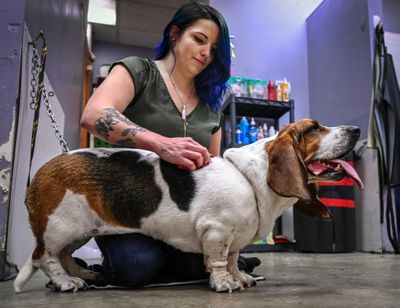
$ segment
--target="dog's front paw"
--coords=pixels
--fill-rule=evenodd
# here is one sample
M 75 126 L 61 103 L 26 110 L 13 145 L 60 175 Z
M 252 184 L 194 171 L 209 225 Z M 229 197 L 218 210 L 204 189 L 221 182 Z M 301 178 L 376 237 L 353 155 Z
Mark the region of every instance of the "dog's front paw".
M 234 278 L 229 272 L 225 271 L 219 271 L 217 272 L 212 272 L 210 276 L 210 288 L 216 291 L 217 292 L 227 292 L 231 293 L 231 292 L 236 290 L 243 291 L 244 289 L 242 282 L 238 279 Z
M 239 279 L 242 283 L 244 287 L 251 287 L 256 285 L 256 282 L 254 278 L 250 275 L 240 271 L 238 271 L 238 273 L 236 277 L 235 278 Z
M 76 292 L 80 290 L 85 290 L 87 289 L 87 285 L 85 281 L 79 278 L 75 277 L 65 277 L 52 282 L 54 282 L 54 289 L 63 292 L 71 291 Z

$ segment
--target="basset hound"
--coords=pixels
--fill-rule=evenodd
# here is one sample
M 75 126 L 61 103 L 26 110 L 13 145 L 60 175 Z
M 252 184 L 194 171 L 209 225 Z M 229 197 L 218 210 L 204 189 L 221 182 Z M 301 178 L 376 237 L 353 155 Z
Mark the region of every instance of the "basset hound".
M 37 269 L 41 269 L 52 281 L 56 288 L 62 291 L 86 289 L 85 279 L 94 279 L 96 274 L 82 268 L 75 263 L 71 254 L 93 236 L 138 232 L 163 241 L 183 251 L 203 253 L 205 265 L 210 274 L 209 287 L 218 292 L 231 292 L 255 285 L 253 277 L 238 270 L 237 262 L 239 252 L 243 247 L 269 234 L 276 219 L 293 204 L 306 215 L 329 221 L 332 217 L 328 209 L 317 199 L 316 181 L 337 181 L 350 175 L 362 186 L 361 181 L 352 167 L 341 158 L 355 146 L 360 134 L 359 128 L 352 126 L 326 127 L 311 119 L 303 119 L 282 129 L 275 138 L 263 139 L 246 146 L 226 150 L 223 157 L 214 157 L 209 165 L 193 172 L 182 170 L 160 159 L 156 154 L 147 151 L 123 148 L 98 148 L 77 150 L 55 157 L 39 169 L 27 191 L 26 200 L 30 224 L 36 240 L 36 247 L 19 273 L 14 283 L 14 289 L 18 292 Z

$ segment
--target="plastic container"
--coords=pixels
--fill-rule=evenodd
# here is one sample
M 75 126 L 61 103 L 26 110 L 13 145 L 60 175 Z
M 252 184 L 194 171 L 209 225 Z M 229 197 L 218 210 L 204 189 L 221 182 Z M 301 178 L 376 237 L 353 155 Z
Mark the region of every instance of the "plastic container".
M 267 87 L 268 93 L 268 97 L 267 95 L 268 100 L 276 100 L 275 87 L 275 86 L 274 82 L 270 80 Z
M 263 124 L 263 128 L 264 138 L 270 137 L 269 136 L 268 127 L 266 123 Z
M 235 142 L 238 144 L 242 144 L 242 133 L 240 129 L 240 127 L 237 127 L 235 134 Z
M 258 130 L 257 140 L 260 140 L 264 138 L 264 132 L 262 126 L 260 126 L 259 125 Z
M 246 117 L 242 117 L 242 118 L 239 124 L 240 125 L 241 135 L 241 140 L 243 144 L 249 144 L 250 140 L 249 139 L 249 127 L 250 125 Z
M 282 101 L 283 97 L 282 98 L 282 93 L 281 82 L 276 82 L 276 90 L 275 88 L 276 94 L 276 100 L 278 101 Z
M 284 79 L 281 83 L 282 93 L 282 100 L 288 102 L 290 99 L 290 94 L 291 90 L 290 81 L 289 83 L 285 77 Z
M 255 84 L 255 81 L 252 79 L 246 79 L 247 90 L 247 94 L 249 97 L 253 97 L 253 93 Z
M 271 137 L 275 135 L 276 134 L 276 130 L 275 130 L 274 126 L 271 125 L 268 131 L 269 137 Z
M 231 76 L 228 81 L 228 85 L 229 84 L 231 88 L 231 92 L 237 96 L 247 96 L 247 83 L 245 79 L 244 78 Z
M 252 80 L 252 83 L 251 92 L 249 92 L 251 97 L 256 98 L 261 98 L 259 99 L 265 98 L 264 94 L 266 83 L 266 82 L 267 81 L 258 79 L 256 80 Z
M 249 130 L 249 142 L 252 143 L 256 141 L 257 141 L 258 130 L 254 118 L 251 118 L 251 120 Z

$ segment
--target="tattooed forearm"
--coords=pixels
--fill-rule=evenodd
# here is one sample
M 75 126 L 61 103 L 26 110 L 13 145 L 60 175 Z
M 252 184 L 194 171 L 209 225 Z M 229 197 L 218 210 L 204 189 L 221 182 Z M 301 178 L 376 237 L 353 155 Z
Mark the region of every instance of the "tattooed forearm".
M 106 112 L 106 117 L 116 122 L 117 123 L 121 122 L 129 125 L 133 125 L 133 123 L 131 121 L 118 111 L 113 108 L 106 108 L 102 110 L 105 110 Z
M 146 131 L 145 129 L 138 126 L 133 123 L 122 114 L 113 108 L 106 108 L 102 110 L 106 112 L 105 116 L 98 119 L 95 124 L 96 132 L 107 140 L 109 140 L 110 132 L 114 130 L 112 126 L 120 123 L 124 123 L 133 127 L 126 129 L 122 132 L 121 136 L 125 137 L 131 134 L 135 136 L 137 132 L 142 131 Z M 120 145 L 129 146 L 136 146 L 133 140 L 129 138 L 126 139 L 118 140 L 116 143 Z
M 128 128 L 122 131 L 121 136 L 126 136 L 130 134 L 134 136 L 138 133 L 136 132 L 143 132 L 147 130 L 143 128 L 138 126 L 136 126 L 132 128 Z
M 118 140 L 116 143 L 121 146 L 126 147 L 135 147 L 136 145 L 133 141 L 132 139 L 128 138 L 129 139 Z

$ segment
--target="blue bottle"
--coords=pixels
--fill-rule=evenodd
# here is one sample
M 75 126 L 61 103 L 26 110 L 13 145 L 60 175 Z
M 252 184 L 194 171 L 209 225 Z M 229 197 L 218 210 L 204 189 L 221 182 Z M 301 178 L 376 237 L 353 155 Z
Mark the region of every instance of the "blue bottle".
M 249 144 L 250 140 L 249 139 L 249 127 L 250 125 L 246 117 L 242 117 L 242 118 L 239 124 L 240 125 L 241 135 L 242 144 Z
M 235 140 L 236 144 L 242 144 L 241 133 L 240 127 L 238 124 L 237 127 L 235 135 Z
M 252 143 L 256 141 L 257 141 L 258 130 L 255 122 L 254 118 L 252 118 L 250 123 L 249 132 L 249 142 Z

